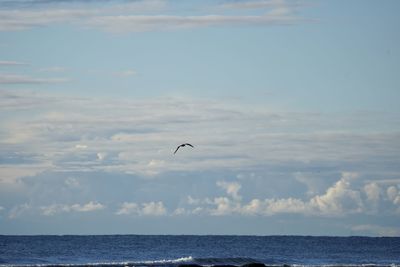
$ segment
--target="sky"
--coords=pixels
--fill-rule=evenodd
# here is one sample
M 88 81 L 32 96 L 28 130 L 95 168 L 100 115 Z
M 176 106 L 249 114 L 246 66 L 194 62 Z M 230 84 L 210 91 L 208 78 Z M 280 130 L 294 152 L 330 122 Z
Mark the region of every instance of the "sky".
M 400 32 L 399 1 L 395 0 L 144 0 L 16 0 L 0 0 L 0 234 L 202 234 L 259 235 L 400 236 Z M 188 142 L 195 147 L 186 147 L 173 154 L 178 145 Z

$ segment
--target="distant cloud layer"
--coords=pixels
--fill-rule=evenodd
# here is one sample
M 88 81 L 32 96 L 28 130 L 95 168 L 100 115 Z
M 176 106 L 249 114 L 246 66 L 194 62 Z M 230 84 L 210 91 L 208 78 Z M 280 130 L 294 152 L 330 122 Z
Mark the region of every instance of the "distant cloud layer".
M 0 182 L 2 195 L 6 197 L 13 192 L 14 204 L 5 204 L 9 198 L 1 198 L 1 213 L 11 220 L 25 216 L 40 215 L 45 217 L 66 216 L 70 214 L 103 212 L 119 218 L 155 218 L 161 216 L 180 218 L 191 216 L 221 217 L 234 215 L 247 217 L 289 214 L 328 218 L 364 215 L 377 216 L 400 216 L 400 180 L 391 173 L 397 168 L 397 157 L 400 152 L 398 142 L 399 134 L 395 132 L 360 131 L 368 117 L 349 114 L 344 117 L 305 113 L 292 113 L 251 110 L 233 103 L 185 98 L 163 98 L 148 100 L 105 100 L 93 98 L 71 98 L 22 90 L 14 91 L 1 90 L 0 95 L 0 111 L 11 114 L 15 111 L 36 112 L 34 117 L 9 116 L 3 119 L 0 130 Z M 352 231 L 395 234 L 399 229 L 388 226 L 366 225 L 353 225 Z M 173 155 L 175 145 L 187 141 L 193 142 L 196 148 Z M 189 185 L 183 180 L 176 181 L 181 175 L 188 176 Z M 95 192 L 102 183 L 108 188 Z M 194 185 L 207 187 L 193 191 Z M 87 200 L 87 194 L 94 196 L 96 200 Z M 77 200 L 71 203 L 70 196 Z M 106 177 L 98 181 L 97 176 Z M 335 130 L 339 124 L 341 131 Z M 107 200 L 103 196 L 113 196 Z

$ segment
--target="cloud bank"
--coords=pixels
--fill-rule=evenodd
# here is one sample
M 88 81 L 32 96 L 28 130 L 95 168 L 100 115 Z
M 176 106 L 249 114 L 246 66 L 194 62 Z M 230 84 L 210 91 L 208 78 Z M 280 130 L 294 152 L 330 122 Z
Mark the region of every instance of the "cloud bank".
M 364 216 L 397 218 L 400 214 L 400 205 L 398 157 L 400 150 L 398 139 L 400 135 L 394 122 L 390 131 L 375 131 L 368 128 L 368 118 L 385 125 L 388 120 L 376 120 L 377 115 L 367 116 L 356 114 L 322 114 L 276 111 L 239 105 L 234 102 L 189 98 L 117 99 L 77 98 L 20 90 L 16 91 L 2 90 L 0 94 L 0 112 L 8 115 L 1 118 L 0 136 L 0 204 L 4 220 L 14 220 L 35 215 L 41 218 L 67 217 L 77 213 L 87 213 L 94 217 L 107 214 L 116 220 L 171 218 L 223 218 L 229 216 L 249 218 L 268 218 L 287 215 L 321 218 L 349 218 L 353 216 Z M 396 233 L 392 226 L 383 224 L 378 227 L 362 227 L 357 224 L 352 231 L 362 233 Z M 174 156 L 173 151 L 181 142 L 192 142 L 196 147 L 192 150 L 183 150 Z M 18 116 L 22 113 L 29 113 L 33 116 Z
M 237 182 L 218 181 L 216 185 L 226 190 L 227 196 L 220 196 L 213 198 L 208 197 L 204 199 L 195 199 L 189 195 L 187 200 L 187 204 L 192 207 L 188 209 L 187 207 L 180 210 L 180 214 L 205 214 L 215 216 L 237 215 L 248 216 L 272 216 L 278 214 L 299 214 L 307 216 L 342 217 L 351 214 L 371 214 L 371 212 L 377 212 L 369 202 L 371 199 L 371 191 L 363 192 L 363 188 L 356 188 L 352 184 L 357 178 L 358 174 L 345 172 L 340 179 L 331 186 L 322 195 L 315 195 L 308 199 L 292 198 L 280 198 L 252 199 L 247 202 L 242 201 L 242 196 L 238 193 L 242 185 Z M 387 188 L 388 192 L 386 196 L 379 197 L 374 194 L 374 202 L 386 202 L 387 212 L 394 214 L 398 211 L 399 204 L 395 200 L 391 206 L 388 202 L 398 197 L 397 187 L 391 186 Z M 384 190 L 375 183 L 369 183 L 364 186 L 364 188 L 373 188 L 377 191 Z

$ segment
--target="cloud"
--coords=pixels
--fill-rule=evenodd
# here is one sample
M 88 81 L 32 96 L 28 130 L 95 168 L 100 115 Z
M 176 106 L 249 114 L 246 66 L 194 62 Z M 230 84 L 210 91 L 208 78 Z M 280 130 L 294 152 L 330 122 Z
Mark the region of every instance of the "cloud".
M 218 181 L 216 185 L 226 190 L 226 193 L 236 200 L 240 200 L 241 198 L 242 197 L 238 194 L 241 187 L 241 186 L 238 182 L 234 182 Z
M 105 208 L 105 206 L 101 204 L 96 202 L 91 201 L 83 205 L 77 204 L 75 204 L 70 207 L 72 211 L 85 212 L 89 212 L 99 210 L 101 210 Z
M 164 6 L 166 2 L 165 0 L 111 0 L 113 1 L 107 0 L 51 0 L 0 0 L 1 6 L 8 9 L 23 8 L 28 8 L 51 7 L 62 7 L 71 6 L 71 4 L 85 6 L 89 7 L 93 7 L 93 4 L 104 3 L 110 3 L 114 4 L 112 10 L 124 9 L 128 9 L 130 11 L 138 9 L 142 11 L 147 10 L 153 10 Z
M 271 9 L 275 10 L 278 9 L 282 9 L 291 10 L 306 6 L 306 4 L 304 1 L 290 0 L 292 1 L 278 0 L 268 0 L 240 1 L 236 1 L 232 0 L 234 1 L 227 1 L 219 7 L 222 7 L 220 8 L 239 9 Z
M 280 213 L 297 213 L 324 216 L 340 216 L 349 213 L 358 213 L 362 211 L 363 207 L 363 203 L 361 197 L 360 192 L 350 188 L 350 182 L 349 177 L 355 177 L 357 174 L 343 173 L 341 179 L 332 186 L 326 190 L 325 194 L 321 195 L 317 195 L 306 201 L 299 199 L 292 198 L 282 199 L 267 199 L 263 200 L 254 199 L 247 205 L 244 208 L 245 213 L 250 214 L 259 214 L 270 215 Z
M 24 75 L 8 74 L 0 74 L 0 84 L 40 84 L 57 83 L 61 83 L 68 82 L 69 80 L 65 78 L 37 78 L 29 76 Z
M 376 203 L 380 200 L 381 190 L 381 189 L 377 183 L 369 183 L 364 186 L 364 190 L 366 194 L 369 201 Z
M 107 155 L 107 153 L 103 152 L 98 152 L 96 155 L 98 160 L 100 161 L 104 161 L 102 160 L 106 159 Z
M 158 201 L 160 202 L 147 202 L 140 204 L 139 204 L 132 202 L 125 202 L 121 204 L 120 209 L 115 213 L 118 215 L 129 215 L 150 216 L 159 216 L 166 215 L 167 211 L 163 203 L 164 202 Z
M 25 66 L 29 65 L 29 64 L 25 62 L 15 61 L 8 61 L 0 60 L 0 66 Z
M 138 204 L 137 203 L 129 202 L 125 202 L 121 205 L 120 209 L 115 213 L 118 215 L 123 215 L 136 214 L 140 214 L 140 208 Z
M 80 183 L 79 183 L 78 179 L 77 179 L 73 177 L 69 177 L 64 181 L 65 185 L 66 185 L 71 188 L 78 188 L 80 187 Z
M 13 110 L 24 110 L 41 107 L 43 106 L 47 106 L 49 102 L 47 101 L 53 101 L 58 102 L 61 100 L 56 98 L 50 97 L 45 97 L 42 95 L 38 96 L 36 92 L 30 91 L 16 92 L 14 91 L 0 90 L 0 111 Z
M 24 164 L 4 164 L 0 163 L 0 186 L 4 188 L 5 187 L 15 188 L 16 187 L 21 186 L 20 178 L 25 177 L 31 177 L 36 175 L 46 170 L 51 169 L 51 163 L 42 162 L 44 163 Z
M 55 204 L 48 206 L 42 206 L 41 209 L 43 215 L 50 216 L 60 213 L 79 212 L 91 212 L 105 209 L 104 205 L 100 203 L 92 201 L 91 201 L 87 203 L 82 205 L 83 204 L 62 205 L 64 204 Z
M 153 176 L 175 171 L 202 171 L 222 169 L 275 168 L 302 168 L 308 166 L 352 166 L 368 171 L 369 162 L 375 162 L 375 171 L 385 171 L 390 163 L 395 161 L 400 149 L 394 145 L 399 137 L 399 133 L 374 133 L 354 134 L 352 128 L 355 127 L 351 116 L 332 118 L 321 116 L 314 117 L 307 113 L 291 113 L 263 111 L 253 111 L 222 101 L 185 98 L 164 98 L 148 100 L 131 100 L 127 99 L 107 100 L 83 98 L 58 97 L 19 90 L 17 92 L 7 91 L 0 92 L 0 111 L 8 111 L 9 116 L 2 118 L 0 129 L 1 140 L 0 144 L 2 153 L 11 153 L 21 150 L 29 153 L 38 154 L 37 147 L 41 147 L 40 153 L 35 158 L 44 168 L 55 169 L 60 171 L 83 170 L 115 172 Z M 184 139 L 190 139 L 197 146 L 178 160 L 171 156 L 175 147 Z M 325 186 L 317 176 L 308 182 L 297 177 L 298 181 L 307 184 L 309 196 L 320 193 Z M 32 111 L 35 116 L 29 119 L 12 114 L 21 109 Z M 239 188 L 233 184 L 230 193 L 238 192 Z M 339 121 L 342 132 L 336 132 Z M 323 203 L 324 198 L 315 201 Z M 18 173 L 18 165 L 13 170 Z
M 54 67 L 41 68 L 37 71 L 42 72 L 47 72 L 54 73 L 65 72 L 67 69 L 64 67 L 56 66 L 52 66 Z
M 325 195 L 318 195 L 312 198 L 309 204 L 310 206 L 323 214 L 330 215 L 340 215 L 344 213 L 361 212 L 363 208 L 363 204 L 360 192 L 355 190 L 351 189 L 350 184 L 351 179 L 358 176 L 357 174 L 349 173 L 343 173 L 342 178 L 326 191 Z
M 223 100 L 214 100 L 172 97 L 135 100 L 125 99 L 74 98 L 24 90 L 10 91 L 2 90 L 0 94 L 0 111 L 9 114 L 1 118 L 0 131 L 0 194 L 6 200 L 8 195 L 14 197 L 14 203 L 29 203 L 37 205 L 40 213 L 48 215 L 84 211 L 88 196 L 98 196 L 99 203 L 109 203 L 118 207 L 113 212 L 118 215 L 155 216 L 165 215 L 178 216 L 272 216 L 282 214 L 292 214 L 333 218 L 365 214 L 377 216 L 399 214 L 400 198 L 398 191 L 398 179 L 394 179 L 398 164 L 397 159 L 400 151 L 397 145 L 399 136 L 396 131 L 378 132 L 363 131 L 354 114 L 339 115 L 279 112 L 261 109 L 253 109 Z M 135 201 L 127 201 L 126 183 L 139 184 L 150 193 L 161 197 L 156 201 L 148 201 L 143 192 L 137 192 Z M 172 151 L 183 139 L 194 143 L 195 148 L 176 158 Z M 47 176 L 60 177 L 58 183 L 40 183 Z M 179 186 L 172 185 L 168 182 L 171 177 L 178 179 Z M 236 177 L 241 173 L 240 180 L 223 180 L 224 177 Z M 125 177 L 117 186 L 114 177 Z M 178 177 L 185 177 L 192 182 L 187 184 Z M 99 182 L 97 177 L 113 177 Z M 71 198 L 80 204 L 69 205 Z M 165 203 L 180 203 L 175 206 L 166 206 Z M 22 112 L 33 115 L 28 117 L 20 116 Z M 353 171 L 340 173 L 343 168 Z M 99 189 L 105 183 L 108 189 Z M 135 179 L 135 183 L 124 181 Z M 378 198 L 377 187 L 381 189 Z M 144 183 L 154 183 L 146 187 Z M 21 194 L 14 196 L 15 190 Z M 7 201 L 3 205 L 10 206 Z
M 143 215 L 152 216 L 159 216 L 164 215 L 167 213 L 163 203 L 160 200 L 159 202 L 155 202 L 143 203 L 142 206 L 143 206 L 141 212 Z
M 87 26 L 98 28 L 108 31 L 115 32 L 141 32 L 152 31 L 175 30 L 215 26 L 234 26 L 257 25 L 263 26 L 282 25 L 290 25 L 300 23 L 302 20 L 296 17 L 283 15 L 244 16 L 212 15 L 184 16 L 163 15 L 141 16 L 138 15 L 134 16 L 127 15 L 123 16 L 99 16 L 89 19 L 86 23 Z
M 366 188 L 356 189 L 352 188 L 352 182 L 359 177 L 359 173 L 347 172 L 343 172 L 341 177 L 338 181 L 328 188 L 324 194 L 312 196 L 307 200 L 292 197 L 284 198 L 279 198 L 253 199 L 246 203 L 242 201 L 242 197 L 239 193 L 241 186 L 238 182 L 225 182 L 217 181 L 217 186 L 225 189 L 228 196 L 217 197 L 211 200 L 209 198 L 201 199 L 195 199 L 190 196 L 186 199 L 188 204 L 201 209 L 203 213 L 218 216 L 234 214 L 255 216 L 253 215 L 268 216 L 285 213 L 310 215 L 314 216 L 335 217 L 351 214 L 359 214 L 369 211 L 368 203 L 363 200 L 361 192 Z M 367 200 L 370 201 L 371 197 L 375 197 L 375 186 L 367 186 L 367 190 L 371 194 L 367 195 Z M 374 198 L 374 202 L 380 200 Z M 391 193 L 394 199 L 394 192 Z
M 397 187 L 393 186 L 389 186 L 386 191 L 388 198 L 393 204 L 393 205 L 397 207 L 396 211 L 397 211 L 398 214 L 400 214 L 400 193 Z
M 397 187 L 393 186 L 391 186 L 387 188 L 387 195 L 389 199 L 390 200 L 394 202 L 392 203 L 399 204 L 397 200 L 399 195 L 399 191 L 398 191 Z
M 25 30 L 36 27 L 46 26 L 57 23 L 71 21 L 75 21 L 97 13 L 96 11 L 92 11 L 88 9 L 78 10 L 80 9 L 52 9 L 30 10 L 21 10 L 15 9 L 13 10 L 0 10 L 0 31 L 16 31 Z

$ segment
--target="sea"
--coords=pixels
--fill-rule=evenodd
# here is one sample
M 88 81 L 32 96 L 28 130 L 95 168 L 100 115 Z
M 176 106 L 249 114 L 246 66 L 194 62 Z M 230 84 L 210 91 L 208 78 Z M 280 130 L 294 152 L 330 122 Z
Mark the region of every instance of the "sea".
M 346 267 L 365 266 L 383 266 L 400 267 L 400 237 L 331 237 L 297 236 L 197 236 L 184 235 L 180 236 L 166 235 L 96 235 L 92 236 L 76 235 L 65 235 L 63 236 L 0 236 L 0 266 L 41 266 L 45 267 L 56 266 L 88 266 L 177 267 L 183 265 L 194 264 L 204 266 L 218 266 L 227 265 L 242 266 L 249 263 L 262 263 L 268 266 L 342 266 Z

